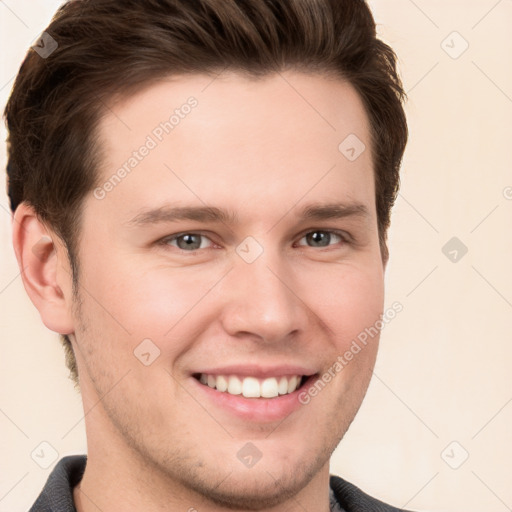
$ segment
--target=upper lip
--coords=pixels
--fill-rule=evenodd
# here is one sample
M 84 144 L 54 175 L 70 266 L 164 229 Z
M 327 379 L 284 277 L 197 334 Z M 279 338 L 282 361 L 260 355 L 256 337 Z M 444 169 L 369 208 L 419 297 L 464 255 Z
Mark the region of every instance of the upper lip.
M 208 375 L 227 375 L 250 376 L 259 378 L 263 378 L 287 376 L 299 375 L 300 376 L 310 376 L 316 374 L 316 371 L 310 368 L 304 366 L 292 365 L 266 366 L 253 364 L 243 365 L 238 364 L 219 367 L 207 368 L 201 369 L 193 372 L 193 375 L 207 374 Z

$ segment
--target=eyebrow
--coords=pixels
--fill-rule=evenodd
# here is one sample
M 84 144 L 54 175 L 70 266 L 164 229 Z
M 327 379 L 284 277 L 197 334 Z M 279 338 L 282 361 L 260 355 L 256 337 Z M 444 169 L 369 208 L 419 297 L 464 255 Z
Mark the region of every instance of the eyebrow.
M 189 220 L 203 222 L 222 223 L 231 225 L 235 225 L 239 223 L 238 216 L 232 211 L 211 206 L 179 206 L 175 207 L 165 206 L 142 212 L 126 223 L 130 226 L 139 227 L 151 224 L 167 223 L 184 220 Z M 321 204 L 316 203 L 307 205 L 301 209 L 298 215 L 299 219 L 321 221 L 319 220 L 340 219 L 350 217 L 355 217 L 366 218 L 370 217 L 370 213 L 367 207 L 361 203 L 333 203 Z

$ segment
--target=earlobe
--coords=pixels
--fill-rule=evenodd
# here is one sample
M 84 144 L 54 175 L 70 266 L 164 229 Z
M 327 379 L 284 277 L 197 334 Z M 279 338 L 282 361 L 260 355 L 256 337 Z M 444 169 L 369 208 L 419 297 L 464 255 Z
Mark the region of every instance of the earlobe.
M 72 277 L 66 251 L 58 236 L 45 226 L 37 216 L 33 208 L 25 203 L 21 203 L 16 209 L 13 219 L 13 244 L 25 289 L 34 305 L 38 310 L 44 324 L 53 331 L 62 334 L 70 334 L 74 332 L 72 313 Z

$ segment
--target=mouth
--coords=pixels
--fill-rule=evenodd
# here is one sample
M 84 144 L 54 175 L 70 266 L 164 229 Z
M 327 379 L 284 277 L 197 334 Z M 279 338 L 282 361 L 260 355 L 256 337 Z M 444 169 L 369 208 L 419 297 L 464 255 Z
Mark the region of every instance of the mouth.
M 236 367 L 219 369 L 210 371 L 206 369 L 190 375 L 198 390 L 198 401 L 204 400 L 232 418 L 235 417 L 243 421 L 243 428 L 256 423 L 260 425 L 273 424 L 277 421 L 282 421 L 292 413 L 304 410 L 304 406 L 300 399 L 301 393 L 312 385 L 318 377 L 319 373 L 311 373 L 305 368 L 285 366 L 271 369 L 255 366 Z
M 197 373 L 192 376 L 203 385 L 221 393 L 248 398 L 265 398 L 269 399 L 291 394 L 304 387 L 307 381 L 317 375 L 286 375 L 264 378 L 260 378 L 253 376 L 227 375 L 218 375 L 202 373 Z

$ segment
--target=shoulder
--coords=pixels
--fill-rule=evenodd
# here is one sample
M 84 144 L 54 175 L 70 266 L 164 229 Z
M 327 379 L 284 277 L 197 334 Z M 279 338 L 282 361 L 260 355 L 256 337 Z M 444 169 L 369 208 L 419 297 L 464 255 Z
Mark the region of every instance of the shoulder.
M 75 512 L 73 497 L 73 487 L 78 484 L 82 477 L 85 469 L 86 459 L 85 455 L 63 457 L 57 464 L 51 473 L 44 487 L 36 501 L 29 512 Z
M 330 475 L 330 485 L 338 501 L 343 508 L 347 512 L 408 512 L 408 511 L 388 505 L 370 496 L 352 484 L 335 475 Z

